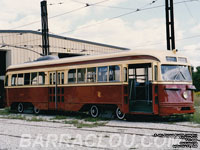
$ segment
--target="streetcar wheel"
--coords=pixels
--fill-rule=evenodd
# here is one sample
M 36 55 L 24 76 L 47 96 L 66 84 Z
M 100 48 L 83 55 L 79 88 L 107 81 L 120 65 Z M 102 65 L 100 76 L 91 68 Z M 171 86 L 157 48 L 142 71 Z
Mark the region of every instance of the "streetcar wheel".
M 34 109 L 33 110 L 35 114 L 39 114 L 40 113 L 40 109 L 38 109 L 38 108 L 34 106 Z
M 19 103 L 17 107 L 18 114 L 19 113 L 23 113 L 24 109 L 24 107 L 22 103 Z
M 125 118 L 125 114 L 121 112 L 120 108 L 118 107 L 116 110 L 116 115 L 119 120 L 123 120 Z
M 99 110 L 97 106 L 96 105 L 92 105 L 90 109 L 90 115 L 94 118 L 98 117 L 99 115 Z

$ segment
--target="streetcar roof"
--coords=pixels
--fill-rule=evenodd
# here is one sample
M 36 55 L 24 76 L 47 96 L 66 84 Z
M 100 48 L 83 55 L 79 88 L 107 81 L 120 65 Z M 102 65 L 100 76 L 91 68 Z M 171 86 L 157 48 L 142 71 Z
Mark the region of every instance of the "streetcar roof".
M 163 64 L 169 64 L 171 63 L 176 64 L 176 62 L 170 62 L 166 60 L 166 57 L 177 58 L 179 57 L 187 59 L 184 55 L 180 55 L 179 52 L 176 53 L 172 51 L 162 50 L 129 50 L 129 51 L 113 53 L 97 55 L 78 56 L 76 57 L 64 58 L 56 60 L 37 61 L 36 61 L 20 64 L 8 66 L 7 70 L 21 68 L 26 68 L 38 66 L 42 66 L 59 64 L 70 63 L 86 61 L 104 59 L 109 59 L 122 57 L 131 56 L 149 56 L 156 59 L 162 63 Z M 188 59 L 187 62 L 181 64 L 189 64 Z M 178 65 L 178 62 L 177 63 Z

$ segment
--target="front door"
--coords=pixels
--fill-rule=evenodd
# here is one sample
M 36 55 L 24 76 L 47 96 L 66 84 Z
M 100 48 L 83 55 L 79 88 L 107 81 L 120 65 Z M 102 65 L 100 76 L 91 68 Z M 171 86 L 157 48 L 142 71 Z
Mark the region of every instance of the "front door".
M 129 76 L 129 103 L 130 101 L 129 110 L 132 112 L 137 112 L 152 113 L 152 68 L 150 63 L 146 64 L 129 64 L 128 68 L 129 68 L 128 74 Z

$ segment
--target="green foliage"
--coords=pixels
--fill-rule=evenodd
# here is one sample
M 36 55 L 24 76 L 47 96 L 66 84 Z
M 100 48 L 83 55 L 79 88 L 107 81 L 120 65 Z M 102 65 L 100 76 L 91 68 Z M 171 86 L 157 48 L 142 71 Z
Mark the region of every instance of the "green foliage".
M 197 71 L 192 73 L 194 74 L 192 75 L 193 77 L 192 76 L 193 80 L 193 84 L 195 85 L 196 89 L 196 91 L 200 91 L 200 65 L 198 68 L 197 66 Z
M 33 117 L 29 119 L 25 119 L 28 121 L 32 121 L 37 122 L 46 121 L 44 119 L 35 117 Z
M 200 114 L 200 108 L 198 106 L 195 110 L 195 112 L 193 116 L 191 116 L 190 121 L 200 124 L 200 116 L 199 118 Z
M 101 122 L 97 123 L 99 122 L 91 123 L 87 123 L 76 120 L 67 120 L 63 123 L 67 124 L 71 124 L 76 127 L 79 128 L 83 128 L 83 127 L 87 128 L 91 128 L 100 126 L 104 126 L 107 122 Z
M 198 107 L 200 107 L 200 92 L 195 92 L 194 95 L 194 105 Z
M 66 116 L 60 115 L 58 115 L 53 118 L 50 119 L 52 120 L 61 120 L 69 118 Z
M 21 115 L 12 115 L 8 116 L 2 118 L 11 119 L 24 120 L 26 120 L 26 117 Z
M 1 109 L 0 111 L 0 115 L 9 115 L 10 113 L 10 112 L 9 108 L 4 108 L 6 109 Z

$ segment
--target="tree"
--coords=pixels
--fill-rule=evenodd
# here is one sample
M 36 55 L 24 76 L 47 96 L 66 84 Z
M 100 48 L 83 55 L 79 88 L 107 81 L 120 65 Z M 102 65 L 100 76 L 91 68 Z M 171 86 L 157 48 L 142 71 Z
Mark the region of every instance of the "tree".
M 196 91 L 200 91 L 200 67 L 199 65 L 196 69 L 198 70 L 195 72 L 194 71 L 192 76 L 194 77 L 192 77 L 193 79 L 193 84 L 195 85 L 196 89 Z

